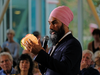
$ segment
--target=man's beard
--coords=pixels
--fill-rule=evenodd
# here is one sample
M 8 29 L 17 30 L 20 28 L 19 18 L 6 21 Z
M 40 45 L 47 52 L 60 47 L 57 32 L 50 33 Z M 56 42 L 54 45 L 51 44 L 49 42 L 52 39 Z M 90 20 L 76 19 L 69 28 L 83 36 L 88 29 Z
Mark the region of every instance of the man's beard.
M 52 43 L 52 45 L 56 45 L 59 40 L 63 37 L 65 33 L 63 23 L 62 25 L 58 31 L 57 31 L 50 29 L 50 39 Z M 54 32 L 54 34 L 51 33 Z

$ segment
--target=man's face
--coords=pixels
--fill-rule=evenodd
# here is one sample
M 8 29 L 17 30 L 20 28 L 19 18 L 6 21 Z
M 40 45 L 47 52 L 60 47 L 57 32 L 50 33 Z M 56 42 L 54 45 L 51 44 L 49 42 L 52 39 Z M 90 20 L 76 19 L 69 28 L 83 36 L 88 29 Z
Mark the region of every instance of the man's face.
M 92 55 L 90 53 L 86 53 L 84 54 L 83 52 L 81 63 L 85 62 L 88 66 L 88 68 L 91 64 L 92 60 Z
M 8 39 L 13 39 L 14 35 L 12 33 L 8 33 L 7 35 Z
M 65 32 L 63 23 L 57 19 L 53 17 L 50 17 L 48 23 L 49 21 L 50 29 L 50 38 L 54 46 L 63 36 L 64 36 Z
M 12 67 L 13 62 L 12 64 L 12 62 L 7 55 L 3 55 L 5 56 L 1 56 L 0 59 L 0 67 L 5 71 L 10 71 Z

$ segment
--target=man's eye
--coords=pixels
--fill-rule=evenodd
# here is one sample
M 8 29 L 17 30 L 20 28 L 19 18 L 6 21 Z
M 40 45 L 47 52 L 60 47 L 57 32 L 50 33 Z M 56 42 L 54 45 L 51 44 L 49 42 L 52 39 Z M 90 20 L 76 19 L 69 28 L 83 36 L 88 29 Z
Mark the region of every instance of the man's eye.
M 84 55 L 83 58 L 85 58 Z
M 3 63 L 3 61 L 0 62 L 1 63 Z
M 28 61 L 25 63 L 30 63 Z
M 89 59 L 89 57 L 86 58 Z
M 54 20 L 52 23 L 53 25 L 57 23 L 55 22 Z

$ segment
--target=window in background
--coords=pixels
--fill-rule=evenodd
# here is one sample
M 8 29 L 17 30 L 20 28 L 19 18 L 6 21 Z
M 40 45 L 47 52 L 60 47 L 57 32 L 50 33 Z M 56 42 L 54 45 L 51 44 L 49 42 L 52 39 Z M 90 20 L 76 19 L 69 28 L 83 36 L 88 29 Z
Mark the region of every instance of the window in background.
M 69 28 L 72 32 L 72 33 L 77 39 L 78 35 L 78 26 L 77 28 L 78 20 L 77 22 L 78 17 L 77 12 L 78 0 L 59 0 L 59 2 L 58 6 L 64 5 L 69 7 L 72 11 L 74 15 L 74 17 L 73 21 L 69 24 Z
M 99 17 L 99 21 L 100 19 L 100 0 L 92 0 L 97 12 L 97 13 Z
M 93 13 L 90 8 L 88 3 L 87 0 L 83 0 L 83 48 L 84 50 L 87 49 L 88 45 L 89 42 L 93 41 L 92 35 L 91 34 L 89 25 L 92 23 L 97 24 L 95 19 L 93 15 Z
M 95 23 L 96 25 L 96 20 L 95 20 L 90 8 L 87 2 L 87 0 L 83 0 L 83 50 L 88 48 L 87 47 L 87 46 L 90 41 L 91 41 L 92 37 L 90 33 L 89 24 L 91 23 Z M 78 25 L 77 27 L 78 21 L 78 14 L 76 13 L 78 13 L 77 9 L 78 11 L 77 7 L 78 9 L 77 5 L 78 7 L 78 0 L 59 0 L 59 2 L 58 6 L 63 5 L 68 6 L 72 11 L 74 15 L 74 18 L 72 22 L 70 23 L 69 28 L 72 32 L 75 37 L 77 38 L 78 36 L 78 31 L 79 33 L 78 29 Z
M 12 20 L 11 23 L 12 21 L 11 25 L 12 23 L 12 28 L 15 32 L 15 35 L 14 40 L 20 44 L 20 40 L 28 33 L 28 0 L 23 0 L 25 1 L 21 0 L 11 0 L 11 1 L 7 10 L 7 29 L 11 28 L 10 27 L 10 20 Z M 22 49 L 20 46 L 20 52 L 19 53 L 21 54 Z M 9 11 L 12 10 L 12 12 Z

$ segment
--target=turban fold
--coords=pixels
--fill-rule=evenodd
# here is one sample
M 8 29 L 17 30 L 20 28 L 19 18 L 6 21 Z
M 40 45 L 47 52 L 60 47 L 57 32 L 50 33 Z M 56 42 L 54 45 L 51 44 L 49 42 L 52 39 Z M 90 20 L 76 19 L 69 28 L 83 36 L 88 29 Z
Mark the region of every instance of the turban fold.
M 50 19 L 51 16 L 58 19 L 59 20 L 67 26 L 68 26 L 71 21 L 72 21 L 74 16 L 73 17 L 73 12 L 71 11 L 69 7 L 65 6 L 60 6 L 56 8 L 51 12 L 51 13 L 49 17 Z

